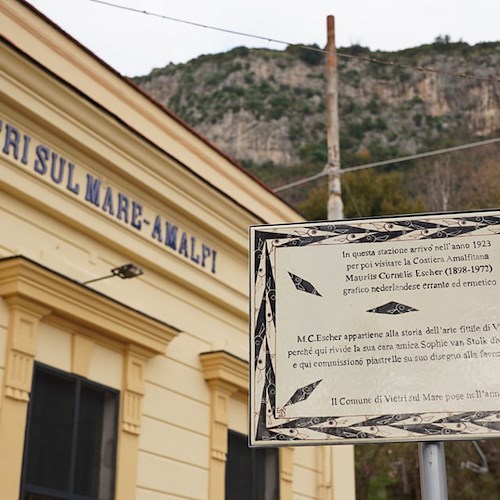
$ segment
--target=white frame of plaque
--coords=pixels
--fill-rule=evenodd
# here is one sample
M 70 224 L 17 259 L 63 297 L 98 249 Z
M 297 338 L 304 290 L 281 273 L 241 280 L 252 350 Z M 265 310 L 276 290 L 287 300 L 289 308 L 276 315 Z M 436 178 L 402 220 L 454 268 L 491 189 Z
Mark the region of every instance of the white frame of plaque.
M 250 343 L 249 446 L 283 446 L 480 439 L 500 437 L 500 217 L 500 210 L 455 213 L 427 214 L 336 221 L 252 226 L 250 230 Z M 364 347 L 383 351 L 359 353 Z M 323 311 L 330 311 L 322 322 Z M 400 337 L 405 330 L 410 337 Z

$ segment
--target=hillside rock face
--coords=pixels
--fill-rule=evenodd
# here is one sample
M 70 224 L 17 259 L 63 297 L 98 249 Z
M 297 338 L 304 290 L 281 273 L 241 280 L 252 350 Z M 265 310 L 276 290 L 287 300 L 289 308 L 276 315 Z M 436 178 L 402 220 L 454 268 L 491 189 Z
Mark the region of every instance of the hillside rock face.
M 486 43 L 470 46 L 465 43 L 445 43 L 441 42 L 393 53 L 373 52 L 358 46 L 338 50 L 340 145 L 343 165 L 348 166 L 366 161 L 393 157 L 496 135 L 500 132 L 500 81 L 488 81 L 450 74 L 468 74 L 491 79 L 500 79 L 500 43 Z M 226 153 L 247 164 L 271 164 L 277 167 L 288 167 L 301 164 L 320 164 L 325 161 L 326 122 L 324 61 L 322 52 L 295 47 L 282 51 L 240 48 L 222 54 L 202 56 L 187 63 L 153 70 L 149 75 L 133 79 L 146 92 L 170 109 Z M 367 62 L 367 58 L 395 62 L 391 65 Z M 419 67 L 436 69 L 436 72 L 418 71 Z

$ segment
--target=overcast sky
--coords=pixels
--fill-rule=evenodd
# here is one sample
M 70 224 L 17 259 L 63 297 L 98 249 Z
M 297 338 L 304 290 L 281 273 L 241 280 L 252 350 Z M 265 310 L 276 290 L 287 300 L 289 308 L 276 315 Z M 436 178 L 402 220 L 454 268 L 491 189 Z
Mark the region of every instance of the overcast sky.
M 381 50 L 397 50 L 431 42 L 439 35 L 449 35 L 452 41 L 462 40 L 472 44 L 484 41 L 500 41 L 500 0 L 207 0 L 108 0 L 113 4 L 183 20 L 256 35 L 293 43 L 317 44 L 323 48 L 326 42 L 326 16 L 335 15 L 337 47 L 358 44 Z M 90 0 L 28 0 L 39 10 L 111 66 L 125 76 L 139 76 L 170 63 L 185 62 L 202 54 L 223 52 L 237 46 L 264 47 L 282 50 L 284 45 L 216 31 L 110 6 Z

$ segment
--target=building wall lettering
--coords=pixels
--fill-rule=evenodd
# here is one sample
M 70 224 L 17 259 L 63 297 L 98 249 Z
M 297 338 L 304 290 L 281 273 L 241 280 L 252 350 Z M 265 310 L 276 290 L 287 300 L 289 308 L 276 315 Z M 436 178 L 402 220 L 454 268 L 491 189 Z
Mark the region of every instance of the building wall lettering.
M 83 202 L 106 215 L 136 230 L 142 235 L 171 252 L 175 252 L 200 267 L 214 274 L 217 269 L 217 251 L 153 210 L 138 200 L 120 191 L 115 187 L 107 185 L 103 180 L 81 168 L 42 143 L 35 143 L 30 136 L 22 132 L 12 124 L 0 119 L 0 145 L 2 153 L 24 166 L 32 169 L 34 175 L 39 177 L 76 197 Z

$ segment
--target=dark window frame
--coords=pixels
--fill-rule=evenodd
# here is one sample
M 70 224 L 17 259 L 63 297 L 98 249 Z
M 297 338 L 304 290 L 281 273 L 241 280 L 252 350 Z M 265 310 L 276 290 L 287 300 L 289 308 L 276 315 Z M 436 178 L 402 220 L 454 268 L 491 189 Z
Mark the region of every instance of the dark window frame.
M 40 362 L 34 362 L 31 393 L 26 424 L 20 492 L 20 499 L 30 500 L 31 494 L 38 495 L 34 498 L 40 498 L 44 500 L 98 500 L 97 496 L 80 494 L 74 492 L 77 461 L 77 442 L 81 421 L 84 420 L 80 412 L 81 407 L 82 387 L 97 391 L 113 398 L 114 414 L 111 423 L 113 427 L 111 452 L 113 461 L 110 500 L 115 499 L 116 481 L 117 454 L 119 431 L 120 395 L 120 391 L 72 373 L 66 372 Z M 48 488 L 27 482 L 29 449 L 33 415 L 32 402 L 35 396 L 35 389 L 36 375 L 40 372 L 44 372 L 49 375 L 75 384 L 74 403 L 73 411 L 74 419 L 72 429 L 70 471 L 68 482 L 69 486 L 67 491 Z
M 248 500 L 279 500 L 280 496 L 280 461 L 278 448 L 252 448 L 248 447 L 248 437 L 238 432 L 228 429 L 228 451 L 226 467 L 225 486 L 225 500 L 243 499 Z M 231 472 L 232 464 L 230 464 L 231 457 L 232 437 L 240 442 L 235 444 L 242 447 L 249 463 L 249 469 L 250 477 L 245 479 L 250 479 L 250 485 L 247 484 L 248 490 L 244 491 L 234 491 L 229 482 L 233 481 L 235 485 L 239 486 L 246 481 L 240 477 L 229 478 L 229 473 Z M 245 474 L 244 470 L 238 473 Z

